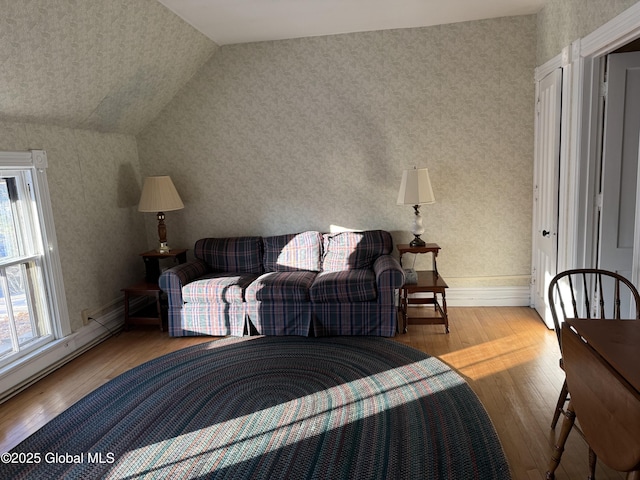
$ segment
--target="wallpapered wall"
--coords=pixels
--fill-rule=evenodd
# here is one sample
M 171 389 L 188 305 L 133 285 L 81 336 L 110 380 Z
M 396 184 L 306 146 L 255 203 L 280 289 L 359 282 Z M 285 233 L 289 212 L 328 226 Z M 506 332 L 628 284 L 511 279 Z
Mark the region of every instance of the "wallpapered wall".
M 105 134 L 63 127 L 79 125 L 135 133 L 217 47 L 153 0 L 114 3 L 58 1 L 37 0 L 7 3 L 0 19 L 2 84 L 20 87 L 2 101 L 2 119 L 18 117 L 49 125 L 0 121 L 0 150 L 46 149 L 49 157 L 48 174 L 72 329 L 81 328 L 80 310 L 99 307 L 120 296 L 120 287 L 140 278 L 144 270 L 137 254 L 157 241 L 154 217 L 136 211 L 142 175 L 171 173 L 187 206 L 183 211 L 167 213 L 170 244 L 191 248 L 196 239 L 206 235 L 273 234 L 313 228 L 327 231 L 333 225 L 355 228 L 387 228 L 398 241 L 407 241 L 412 208 L 394 205 L 403 168 L 429 166 L 438 204 L 423 206 L 428 240 L 442 244 L 439 266 L 452 285 L 521 284 L 529 275 L 533 125 L 533 67 L 556 55 L 571 40 L 586 35 L 636 1 L 551 0 L 537 17 L 518 17 L 433 27 L 222 47 L 138 138 L 123 134 Z M 87 105 L 95 107 L 95 98 L 129 107 L 132 112 L 88 121 Z M 143 82 L 169 82 L 154 90 L 165 101 L 113 83 L 123 78 Z M 175 73 L 153 78 L 159 64 Z M 129 49 L 141 45 L 142 56 Z
M 395 205 L 402 171 L 415 165 L 429 168 L 437 204 L 423 206 L 427 239 L 443 247 L 438 266 L 452 285 L 527 285 L 530 271 L 534 84 L 536 16 L 522 16 L 440 26 L 223 46 L 151 124 L 137 136 L 142 174 L 171 174 L 185 203 L 185 210 L 166 214 L 170 244 L 191 248 L 200 237 L 253 234 L 270 235 L 313 229 L 328 231 L 333 225 L 356 229 L 381 228 L 393 231 L 396 241 L 408 241 L 412 207 Z M 153 222 L 148 222 L 148 238 L 155 239 Z M 417 265 L 428 261 L 421 257 Z
M 144 215 L 136 211 L 141 183 L 136 141 L 133 135 L 157 115 L 160 111 L 217 49 L 217 45 L 155 0 L 57 0 L 3 1 L 0 25 L 0 150 L 45 149 L 49 160 L 48 176 L 71 325 L 74 332 L 82 327 L 81 310 L 99 308 L 122 296 L 120 288 L 141 278 L 145 268 L 138 254 L 147 248 Z M 97 131 L 119 132 L 123 134 L 101 134 Z
M 153 119 L 217 48 L 215 44 L 155 0 L 31 0 L 1 2 L 0 33 L 0 120 L 52 124 L 69 127 L 134 134 Z
M 137 280 L 144 275 L 144 265 L 137 255 L 146 249 L 143 215 L 136 210 L 141 188 L 136 141 L 131 135 L 101 133 L 41 125 L 0 122 L 0 151 L 23 151 L 31 149 L 43 149 L 47 151 L 49 165 L 47 173 L 66 294 L 72 329 L 77 331 L 82 325 L 81 310 L 100 307 L 121 296 L 120 288 Z
M 538 15 L 537 56 L 537 65 L 541 65 L 561 52 L 564 47 L 592 32 L 625 10 L 638 2 L 638 0 L 608 0 L 604 1 L 584 0 L 547 0 L 545 7 Z

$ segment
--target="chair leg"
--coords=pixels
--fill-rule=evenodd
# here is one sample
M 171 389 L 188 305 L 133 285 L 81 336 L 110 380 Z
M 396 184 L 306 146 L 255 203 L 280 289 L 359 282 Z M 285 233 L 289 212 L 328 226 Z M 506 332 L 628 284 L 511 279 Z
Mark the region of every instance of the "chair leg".
M 595 480 L 595 473 L 597 460 L 597 456 L 595 452 L 589 447 L 589 472 L 588 480 Z
M 555 429 L 560 415 L 563 411 L 564 405 L 568 397 L 568 392 L 567 383 L 565 378 L 558 400 L 556 406 L 554 414 L 551 425 L 551 429 Z
M 553 452 L 552 457 L 548 465 L 548 470 L 546 473 L 546 480 L 555 480 L 555 471 L 559 465 L 566 441 L 571 430 L 575 422 L 575 414 L 570 400 L 563 422 L 561 431 Z

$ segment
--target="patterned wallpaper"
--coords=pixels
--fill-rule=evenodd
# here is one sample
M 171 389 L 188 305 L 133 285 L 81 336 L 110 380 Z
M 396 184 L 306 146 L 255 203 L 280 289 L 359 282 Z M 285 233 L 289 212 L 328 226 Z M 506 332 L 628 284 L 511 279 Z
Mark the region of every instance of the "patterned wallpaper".
M 134 134 L 156 116 L 159 112 L 217 49 L 216 45 L 155 0 L 2 0 L 0 7 L 0 120 L 50 124 L 69 127 Z
M 86 308 L 98 308 L 121 296 L 120 288 L 139 280 L 144 274 L 144 265 L 138 254 L 146 249 L 144 215 L 136 211 L 141 189 L 136 141 L 132 135 L 109 134 L 41 125 L 0 122 L 0 151 L 22 151 L 32 149 L 46 149 L 49 165 L 47 173 L 66 294 L 72 329 L 77 331 L 82 325 L 81 311 Z
M 270 235 L 313 229 L 327 231 L 336 226 L 359 229 L 380 228 L 392 231 L 396 241 L 408 241 L 413 208 L 395 204 L 403 168 L 429 167 L 437 204 L 422 206 L 426 227 L 425 240 L 440 243 L 439 267 L 453 286 L 527 285 L 530 271 L 532 191 L 533 116 L 536 16 L 522 16 L 430 27 L 223 46 L 147 128 L 137 136 L 142 174 L 171 174 L 185 203 L 185 210 L 167 213 L 169 242 L 189 249 L 199 237 L 250 234 Z M 147 222 L 148 236 L 153 240 L 153 222 Z M 430 261 L 423 255 L 415 266 Z
M 81 327 L 80 310 L 99 307 L 120 296 L 120 288 L 142 276 L 144 266 L 137 255 L 157 241 L 155 219 L 136 211 L 142 175 L 171 174 L 186 204 L 185 210 L 166 213 L 170 245 L 192 247 L 196 239 L 206 235 L 273 234 L 312 229 L 326 231 L 336 227 L 389 229 L 397 241 L 408 242 L 412 208 L 394 205 L 403 168 L 429 166 L 437 204 L 423 206 L 427 239 L 443 246 L 438 265 L 452 286 L 527 285 L 530 268 L 531 188 L 533 145 L 533 67 L 558 53 L 570 41 L 588 33 L 635 2 L 629 1 L 550 0 L 538 17 L 515 17 L 431 27 L 218 47 L 153 0 L 44 0 L 0 2 L 0 150 L 46 149 L 49 157 L 49 180 L 68 303 L 74 331 Z M 416 266 L 425 265 L 429 259 L 419 257 Z
M 541 65 L 560 53 L 564 47 L 569 45 L 574 41 L 587 35 L 628 8 L 637 3 L 639 0 L 608 0 L 604 1 L 584 0 L 547 0 L 546 5 L 538 15 L 537 26 L 538 30 L 537 41 L 537 65 Z

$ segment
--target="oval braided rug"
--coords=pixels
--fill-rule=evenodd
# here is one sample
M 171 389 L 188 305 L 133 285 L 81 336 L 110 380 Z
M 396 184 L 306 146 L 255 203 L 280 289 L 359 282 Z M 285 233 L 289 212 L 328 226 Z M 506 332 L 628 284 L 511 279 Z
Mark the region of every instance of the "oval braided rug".
M 32 464 L 0 464 L 0 478 L 119 478 L 340 479 L 510 479 L 509 469 L 500 442 L 484 408 L 465 381 L 442 362 L 392 340 L 374 337 L 305 338 L 301 337 L 247 337 L 220 340 L 191 347 L 161 357 L 126 372 L 85 397 L 17 446 L 12 452 L 41 453 L 41 462 Z

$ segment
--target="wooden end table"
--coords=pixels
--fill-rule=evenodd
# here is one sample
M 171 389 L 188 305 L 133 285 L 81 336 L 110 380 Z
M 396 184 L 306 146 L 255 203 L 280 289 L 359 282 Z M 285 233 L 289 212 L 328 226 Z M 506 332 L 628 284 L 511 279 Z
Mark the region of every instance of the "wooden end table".
M 126 331 L 132 325 L 159 325 L 161 331 L 164 331 L 163 301 L 166 305 L 166 301 L 163 298 L 163 293 L 158 284 L 158 280 L 161 273 L 160 264 L 160 260 L 165 259 L 173 259 L 176 264 L 181 264 L 186 262 L 186 255 L 187 249 L 173 249 L 168 252 L 162 253 L 155 250 L 148 251 L 140 254 L 143 258 L 145 265 L 145 279 L 140 282 L 122 289 L 124 293 L 125 321 L 125 327 Z M 131 297 L 144 296 L 150 297 L 150 301 L 141 310 L 134 312 L 131 311 L 130 304 Z
M 400 289 L 400 310 L 403 326 L 403 333 L 406 333 L 409 320 L 414 324 L 440 324 L 445 326 L 445 332 L 449 334 L 449 326 L 446 299 L 446 290 L 448 286 L 444 279 L 439 275 L 437 268 L 437 257 L 440 247 L 434 243 L 428 243 L 423 247 L 412 247 L 408 244 L 398 244 L 400 265 L 402 266 L 402 256 L 407 253 L 418 254 L 431 253 L 433 270 L 417 271 L 417 282 L 413 284 L 404 284 Z M 431 316 L 409 317 L 409 305 L 434 305 L 435 314 Z M 409 298 L 409 294 L 426 293 L 432 294 L 431 298 Z M 441 304 L 437 296 L 441 295 Z
M 161 301 L 161 290 L 157 283 L 153 282 L 142 281 L 134 285 L 121 289 L 124 293 L 125 324 L 124 326 L 127 331 L 130 325 L 159 325 L 161 331 L 164 331 L 164 324 Z M 155 300 L 149 303 L 139 311 L 132 313 L 130 309 L 130 300 L 131 296 L 144 296 L 151 297 Z
M 145 276 L 146 281 L 150 283 L 157 282 L 161 273 L 160 266 L 160 259 L 174 259 L 174 263 L 181 264 L 186 262 L 186 255 L 187 249 L 173 249 L 168 252 L 161 253 L 155 250 L 148 251 L 140 254 L 143 258 L 146 273 Z

